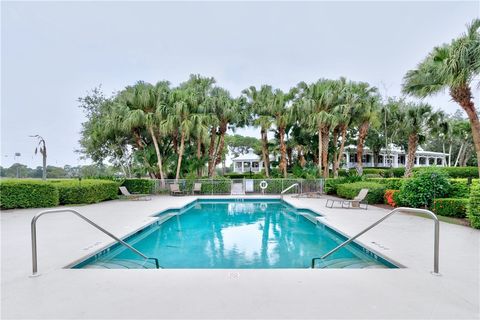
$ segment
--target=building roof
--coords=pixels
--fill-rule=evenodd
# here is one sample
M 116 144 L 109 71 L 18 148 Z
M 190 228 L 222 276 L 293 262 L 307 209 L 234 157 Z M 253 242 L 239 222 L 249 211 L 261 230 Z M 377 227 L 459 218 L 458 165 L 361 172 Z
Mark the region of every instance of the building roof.
M 260 156 L 254 153 L 252 152 L 254 151 L 250 151 L 246 154 L 243 154 L 237 157 L 232 159 L 233 162 L 244 161 L 260 161 Z

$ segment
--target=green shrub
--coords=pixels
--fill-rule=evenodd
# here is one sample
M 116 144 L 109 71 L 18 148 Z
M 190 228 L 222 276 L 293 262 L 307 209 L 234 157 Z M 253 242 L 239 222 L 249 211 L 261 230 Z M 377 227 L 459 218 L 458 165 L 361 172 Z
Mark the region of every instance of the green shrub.
M 400 188 L 400 192 L 397 198 L 398 202 L 398 205 L 418 208 L 421 207 L 431 207 L 434 198 L 442 198 L 449 194 L 450 184 L 447 176 L 444 171 L 434 167 L 430 167 L 414 173 L 414 177 L 405 181 Z
M 442 170 L 452 178 L 466 178 L 470 177 L 474 178 L 478 178 L 478 167 L 441 167 L 441 171 Z
M 231 192 L 231 179 L 226 178 L 222 177 L 217 177 L 213 180 L 202 180 L 201 192 L 205 194 L 230 194 Z
M 125 186 L 128 190 L 129 192 L 134 193 L 146 194 L 150 194 L 154 193 L 155 185 L 155 181 L 150 179 L 125 179 L 122 184 L 122 186 Z
M 450 184 L 449 197 L 452 198 L 468 198 L 470 193 L 470 189 L 471 187 L 479 184 L 479 179 L 473 179 L 472 182 L 471 186 L 468 185 L 468 179 L 462 178 L 459 178 L 455 179 L 451 179 L 449 180 Z
M 397 168 L 390 168 L 389 171 L 390 176 L 397 178 L 400 178 L 404 176 L 405 172 L 405 168 L 404 167 L 401 167 Z
M 106 180 L 67 180 L 54 184 L 58 188 L 60 204 L 85 204 L 94 203 L 106 200 L 116 199 L 118 196 L 118 189 L 119 185 L 117 182 Z
M 460 198 L 442 198 L 438 199 L 435 199 L 432 206 L 432 211 L 439 215 L 460 218 L 465 218 L 468 204 L 468 199 Z
M 47 182 L 32 180 L 4 180 L 0 182 L 0 206 L 2 209 L 25 208 L 30 208 L 53 207 L 58 205 L 59 201 L 59 192 L 55 186 Z
M 389 169 L 385 168 L 364 168 L 363 171 L 363 175 L 378 175 L 382 177 L 384 177 L 388 176 Z
M 392 189 L 396 190 L 400 189 L 400 188 L 405 180 L 406 179 L 400 178 L 368 178 L 367 181 L 370 181 L 380 183 L 385 185 L 387 189 Z
M 374 182 L 362 181 L 363 182 L 358 182 L 341 184 L 337 186 L 337 194 L 342 197 L 349 199 L 353 199 L 356 195 L 357 196 L 360 190 L 365 188 L 369 190 L 367 197 L 368 203 L 371 204 L 384 203 L 384 196 L 386 188 L 384 184 Z
M 328 194 L 337 194 L 337 187 L 341 184 L 357 182 L 362 180 L 362 177 L 355 175 L 352 175 L 343 177 L 340 178 L 326 179 L 325 184 L 324 192 Z
M 471 226 L 475 228 L 480 229 L 480 185 L 477 184 L 477 185 L 471 188 L 470 195 L 467 212 L 467 216 L 470 221 Z

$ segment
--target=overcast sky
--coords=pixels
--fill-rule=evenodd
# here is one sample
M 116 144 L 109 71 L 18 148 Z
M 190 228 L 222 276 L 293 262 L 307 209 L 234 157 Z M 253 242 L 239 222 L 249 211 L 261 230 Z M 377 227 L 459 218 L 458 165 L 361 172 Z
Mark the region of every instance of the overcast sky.
M 47 140 L 48 164 L 59 166 L 85 164 L 74 151 L 78 146 L 79 133 L 84 117 L 75 100 L 100 83 L 107 94 L 140 80 L 151 82 L 166 79 L 177 85 L 192 73 L 215 77 L 217 84 L 226 88 L 235 96 L 250 85 L 270 84 L 286 90 L 301 81 L 311 82 L 323 77 L 336 78 L 343 76 L 353 80 L 366 81 L 393 96 L 399 96 L 403 73 L 415 66 L 434 46 L 450 40 L 465 31 L 465 24 L 480 15 L 479 1 L 466 2 L 388 2 L 246 3 L 213 2 L 209 3 L 143 3 L 121 2 L 85 3 L 68 2 L 36 3 L 1 2 L 1 165 L 9 167 L 14 161 L 14 152 L 22 153 L 19 161 L 33 167 L 41 164 L 41 156 L 34 156 L 35 141 L 27 135 L 40 134 Z M 453 113 L 458 108 L 445 93 L 429 100 L 436 107 Z M 257 136 L 256 129 L 238 131 Z M 479 101 L 477 89 L 475 93 L 477 105 Z

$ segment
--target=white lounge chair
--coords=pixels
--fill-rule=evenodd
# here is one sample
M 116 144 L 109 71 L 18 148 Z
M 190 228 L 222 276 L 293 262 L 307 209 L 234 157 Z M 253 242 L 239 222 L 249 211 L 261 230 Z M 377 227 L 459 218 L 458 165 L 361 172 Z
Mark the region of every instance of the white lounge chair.
M 201 190 L 202 184 L 200 183 L 194 183 L 193 191 L 192 189 L 193 194 L 197 194 L 195 193 L 201 194 Z
M 130 200 L 141 200 L 146 201 L 151 200 L 151 197 L 149 195 L 143 194 L 133 193 L 133 194 L 129 192 L 127 188 L 124 186 L 120 186 L 119 188 L 123 196 L 124 196 Z
M 176 183 L 172 183 L 174 184 L 170 184 L 170 195 L 175 196 L 180 195 L 184 195 L 184 192 L 180 190 L 179 185 Z
M 333 208 L 334 203 L 341 203 L 342 208 L 361 208 L 361 205 L 364 204 L 364 209 L 367 210 L 368 206 L 368 201 L 366 198 L 367 195 L 369 190 L 367 189 L 361 189 L 359 193 L 355 198 L 350 200 L 340 199 L 327 199 L 326 205 L 324 206 L 331 208 Z M 330 207 L 329 205 L 330 202 Z

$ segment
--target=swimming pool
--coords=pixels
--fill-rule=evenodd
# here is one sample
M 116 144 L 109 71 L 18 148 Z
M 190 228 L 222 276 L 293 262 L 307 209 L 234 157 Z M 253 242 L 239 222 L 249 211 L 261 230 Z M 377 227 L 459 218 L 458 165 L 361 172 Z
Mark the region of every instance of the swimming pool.
M 237 268 L 241 269 L 256 268 L 309 268 L 312 258 L 320 256 L 344 241 L 345 237 L 317 220 L 318 214 L 310 210 L 295 208 L 281 199 L 198 199 L 180 209 L 166 210 L 156 215 L 157 221 L 124 239 L 128 243 L 149 257 L 156 257 L 163 268 L 199 268 L 226 269 Z M 321 268 L 397 268 L 394 264 L 379 256 L 356 243 L 351 243 L 317 265 Z M 130 268 L 154 268 L 152 261 L 145 261 L 121 245 L 115 244 L 77 264 L 72 268 L 107 268 L 111 269 Z

